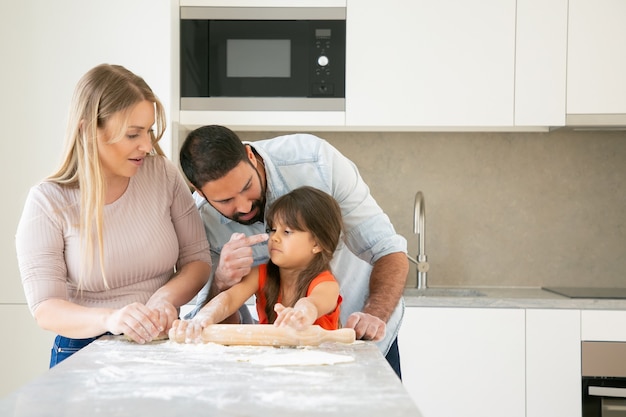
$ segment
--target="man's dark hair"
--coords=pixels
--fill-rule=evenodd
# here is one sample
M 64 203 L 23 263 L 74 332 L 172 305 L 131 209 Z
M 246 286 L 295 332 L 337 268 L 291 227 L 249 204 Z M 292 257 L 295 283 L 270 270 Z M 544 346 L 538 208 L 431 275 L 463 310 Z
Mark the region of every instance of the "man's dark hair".
M 242 161 L 248 162 L 248 158 L 245 147 L 237 135 L 228 128 L 217 125 L 208 125 L 196 129 L 188 134 L 180 150 L 180 163 L 183 171 L 187 178 L 193 186 L 199 189 L 207 183 L 224 177 Z

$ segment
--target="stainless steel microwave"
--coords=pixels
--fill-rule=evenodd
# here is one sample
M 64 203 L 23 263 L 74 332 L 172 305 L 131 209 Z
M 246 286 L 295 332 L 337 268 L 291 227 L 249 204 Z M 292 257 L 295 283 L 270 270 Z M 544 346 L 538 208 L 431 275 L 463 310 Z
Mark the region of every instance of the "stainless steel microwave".
M 320 8 L 252 8 L 180 7 L 180 76 L 181 110 L 282 110 L 345 111 L 345 75 L 346 15 L 345 8 L 338 7 Z

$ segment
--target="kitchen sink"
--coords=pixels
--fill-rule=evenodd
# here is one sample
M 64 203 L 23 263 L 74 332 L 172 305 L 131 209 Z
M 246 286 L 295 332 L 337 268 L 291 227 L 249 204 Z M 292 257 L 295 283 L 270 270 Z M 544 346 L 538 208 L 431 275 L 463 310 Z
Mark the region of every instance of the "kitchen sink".
M 485 296 L 485 294 L 479 291 L 474 289 L 464 288 L 434 288 L 419 289 L 415 288 L 408 288 L 404 290 L 404 296 L 423 297 L 476 297 Z

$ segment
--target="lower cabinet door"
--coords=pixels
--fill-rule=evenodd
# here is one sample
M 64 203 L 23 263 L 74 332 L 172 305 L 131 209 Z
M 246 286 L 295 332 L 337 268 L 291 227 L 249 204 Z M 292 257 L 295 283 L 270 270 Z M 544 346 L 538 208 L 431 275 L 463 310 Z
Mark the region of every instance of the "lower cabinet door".
M 527 365 L 526 375 L 527 417 L 581 417 L 582 413 L 581 382 L 581 310 L 528 309 L 526 315 L 526 335 Z
M 452 416 L 475 417 L 525 417 L 525 309 L 445 308 L 407 307 L 399 338 L 403 383 L 424 417 L 448 417 Z

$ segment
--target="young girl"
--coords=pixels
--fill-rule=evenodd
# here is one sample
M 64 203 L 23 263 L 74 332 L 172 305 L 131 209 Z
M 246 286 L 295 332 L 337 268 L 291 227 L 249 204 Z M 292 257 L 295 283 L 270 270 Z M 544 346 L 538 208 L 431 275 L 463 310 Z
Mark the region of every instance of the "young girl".
M 171 339 L 192 342 L 201 342 L 201 330 L 208 325 L 221 322 L 238 310 L 252 295 L 256 293 L 256 306 L 260 324 L 272 323 L 277 326 L 287 326 L 301 330 L 315 323 L 328 330 L 339 329 L 339 316 L 342 299 L 339 293 L 339 285 L 330 271 L 329 263 L 337 246 L 342 228 L 341 213 L 337 202 L 329 195 L 312 187 L 305 186 L 294 190 L 276 200 L 269 209 L 266 217 L 269 236 L 268 247 L 271 262 L 256 267 L 237 284 L 208 301 L 191 321 L 175 321 L 170 334 Z

